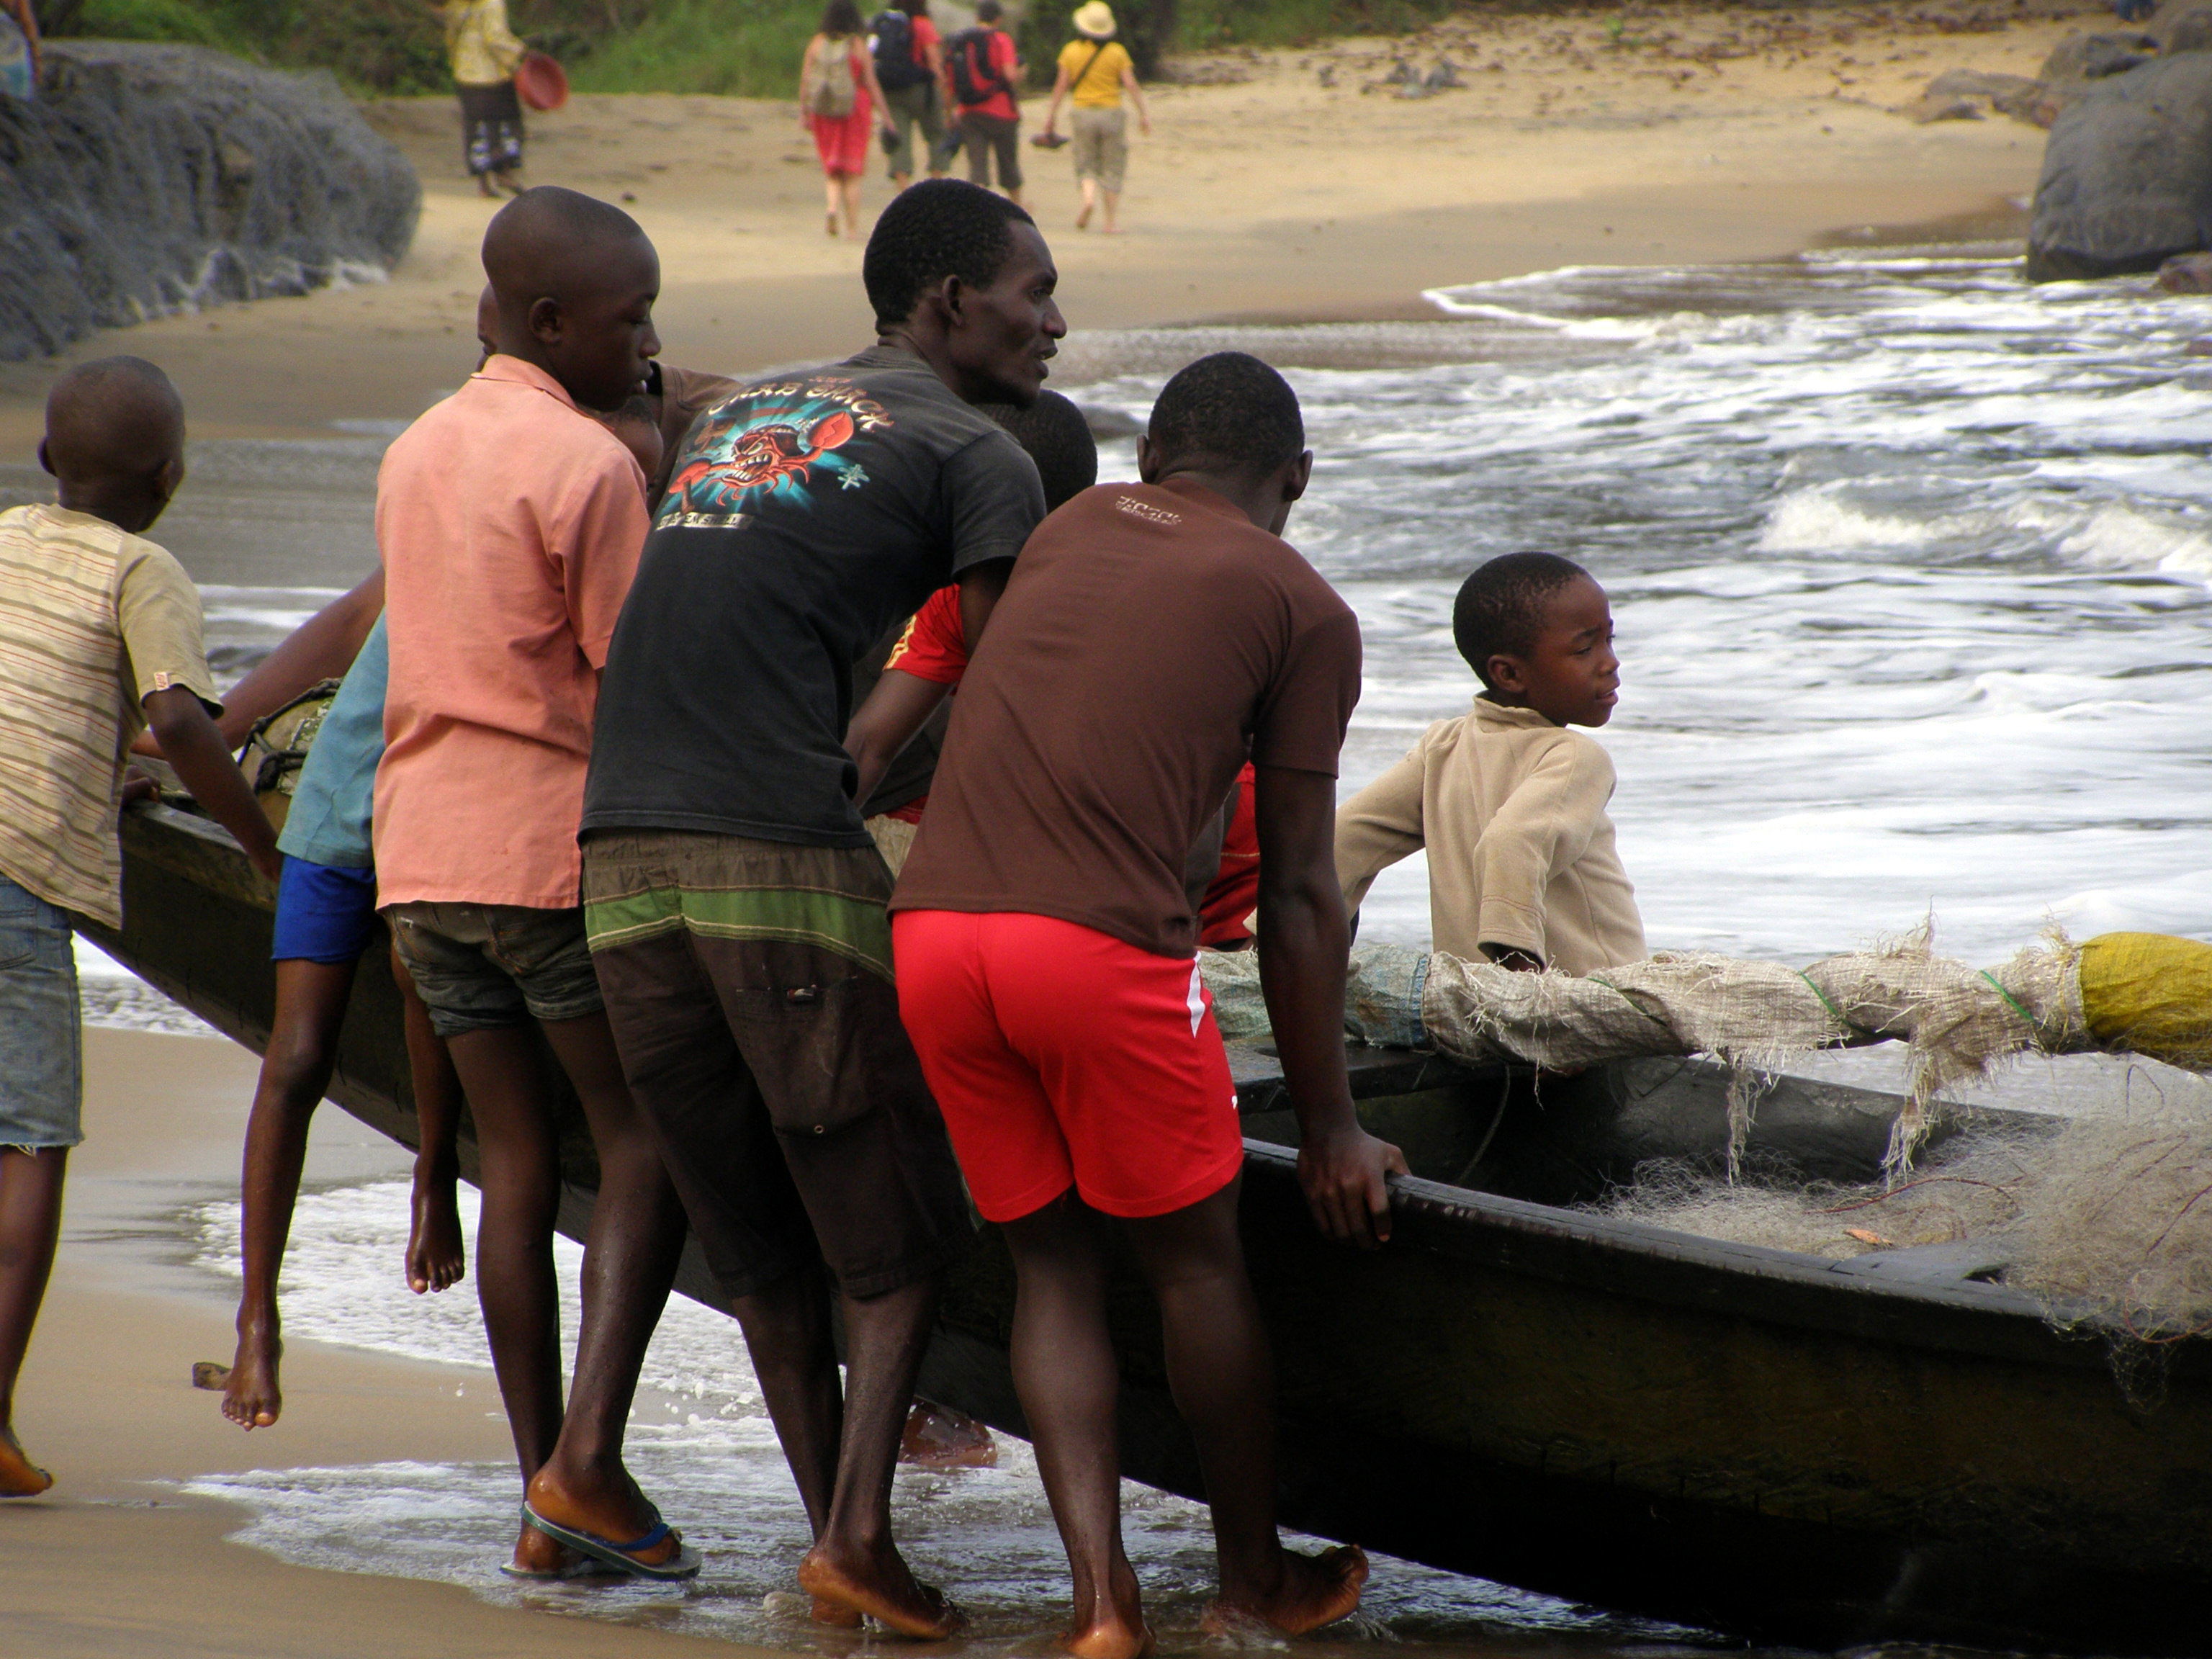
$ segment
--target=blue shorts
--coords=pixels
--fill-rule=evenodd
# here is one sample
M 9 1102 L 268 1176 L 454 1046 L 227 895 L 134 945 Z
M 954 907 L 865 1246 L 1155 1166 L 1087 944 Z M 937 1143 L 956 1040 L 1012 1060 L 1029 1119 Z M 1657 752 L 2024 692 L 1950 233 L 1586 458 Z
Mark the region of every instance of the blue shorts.
M 376 878 L 373 869 L 331 866 L 286 855 L 279 885 L 271 951 L 272 960 L 302 959 L 326 964 L 349 963 L 358 959 L 370 945 L 376 913 Z
M 0 1147 L 66 1148 L 81 1143 L 82 1058 L 80 1005 L 71 927 L 64 911 L 0 876 Z

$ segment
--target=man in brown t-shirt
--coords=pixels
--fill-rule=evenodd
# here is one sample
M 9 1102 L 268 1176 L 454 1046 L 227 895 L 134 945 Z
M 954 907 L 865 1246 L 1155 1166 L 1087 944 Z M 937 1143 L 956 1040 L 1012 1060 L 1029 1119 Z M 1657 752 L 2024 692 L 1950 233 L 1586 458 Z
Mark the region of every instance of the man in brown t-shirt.
M 1119 1533 L 1114 1362 L 1105 1316 L 1106 1267 L 1118 1226 L 1161 1301 L 1174 1395 L 1198 1442 L 1215 1519 L 1224 1611 L 1303 1633 L 1357 1607 L 1366 1559 L 1350 1547 L 1311 1559 L 1283 1551 L 1275 1531 L 1271 1367 L 1236 1227 L 1243 1152 L 1233 1084 L 1194 959 L 1197 926 L 1183 873 L 1189 849 L 1218 814 L 1248 757 L 1257 768 L 1260 965 L 1302 1132 L 1300 1176 L 1317 1222 L 1334 1237 L 1372 1245 L 1389 1233 L 1385 1176 L 1404 1161 L 1358 1127 L 1346 1079 L 1341 1011 L 1349 939 L 1333 861 L 1334 775 L 1361 674 L 1358 628 L 1350 610 L 1279 534 L 1311 471 L 1296 396 L 1276 372 L 1245 354 L 1222 353 L 1187 368 L 1163 392 L 1138 454 L 1143 483 L 1089 489 L 1046 520 L 1026 544 L 963 683 L 927 815 L 892 903 L 900 1006 L 980 1212 L 1002 1227 L 1022 1281 L 1013 1332 L 1014 1374 L 1073 1573 L 1076 1615 L 1066 1644 L 1082 1659 L 1135 1659 L 1151 1641 Z

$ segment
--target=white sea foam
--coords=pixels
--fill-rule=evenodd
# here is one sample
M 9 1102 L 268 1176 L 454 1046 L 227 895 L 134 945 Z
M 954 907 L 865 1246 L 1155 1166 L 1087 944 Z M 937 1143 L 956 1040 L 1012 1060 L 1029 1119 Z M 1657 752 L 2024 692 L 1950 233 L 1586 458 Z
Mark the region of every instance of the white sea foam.
M 629 1466 L 665 1514 L 708 1558 L 705 1571 L 688 1587 L 593 1581 L 562 1586 L 517 1586 L 496 1571 L 514 1543 L 519 1478 L 512 1464 L 408 1462 L 226 1475 L 192 1482 L 189 1491 L 238 1502 L 251 1516 L 239 1538 L 300 1565 L 448 1581 L 495 1601 L 768 1645 L 848 1654 L 852 1643 L 810 1624 L 791 1576 L 808 1542 L 805 1524 L 732 1321 L 680 1297 L 672 1299 L 644 1364 L 644 1392 L 629 1432 Z M 447 1364 L 461 1395 L 499 1405 L 471 1285 L 418 1299 L 398 1275 L 408 1221 L 407 1183 L 382 1182 L 302 1195 L 282 1284 L 287 1335 Z M 923 1577 L 945 1585 L 975 1621 L 971 1644 L 992 1653 L 1032 1653 L 1066 1603 L 1066 1565 L 1028 1448 L 1001 1436 L 999 1468 L 946 1473 L 902 1468 L 893 1502 L 901 1545 Z M 1482 1641 L 1498 1627 L 1663 1643 L 1685 1634 L 1668 1626 L 1609 1617 L 1552 1599 L 1382 1558 L 1369 1589 L 1362 1636 L 1370 1640 Z M 1198 1504 L 1133 1486 L 1125 1489 L 1125 1534 L 1154 1620 L 1170 1643 L 1193 1646 L 1212 1577 L 1210 1529 Z M 211 1205 L 197 1219 L 199 1266 L 236 1280 L 238 1207 Z M 565 1239 L 556 1244 L 565 1334 L 574 1342 L 580 1251 Z M 476 1194 L 463 1188 L 464 1219 L 474 1231 Z

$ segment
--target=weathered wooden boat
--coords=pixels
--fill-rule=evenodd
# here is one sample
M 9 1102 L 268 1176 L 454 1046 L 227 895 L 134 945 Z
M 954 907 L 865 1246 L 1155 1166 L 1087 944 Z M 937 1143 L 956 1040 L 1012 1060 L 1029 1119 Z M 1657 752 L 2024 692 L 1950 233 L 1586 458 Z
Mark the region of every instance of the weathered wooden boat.
M 1329 1246 L 1313 1231 L 1295 1185 L 1295 1129 L 1273 1060 L 1249 1049 L 1236 1056 L 1249 1136 L 1244 1218 L 1251 1261 L 1278 1349 L 1285 1519 L 1308 1531 L 1579 1601 L 1772 1642 L 1833 1647 L 1894 1638 L 2104 1653 L 2197 1654 L 2212 1647 L 2212 1343 L 2175 1345 L 2159 1404 L 2132 1406 L 2116 1385 L 2102 1344 L 2060 1335 L 2002 1280 L 2002 1258 L 1959 1248 L 1897 1250 L 1840 1262 L 1673 1233 L 1568 1210 L 1650 1155 L 1713 1150 L 1723 1134 L 1722 1080 L 1701 1066 L 1650 1062 L 1534 1092 L 1525 1077 L 1464 1071 L 1424 1055 L 1365 1051 L 1355 1067 L 1364 1114 L 1404 1147 L 1417 1174 L 1395 1190 L 1395 1241 L 1375 1255 Z M 260 1048 L 270 1028 L 271 894 L 222 830 L 187 812 L 157 805 L 125 815 L 127 927 L 91 938 L 240 1043 Z M 1018 1436 L 1024 1427 L 1006 1361 L 1012 1274 L 988 1229 L 953 1276 L 922 1391 Z M 1892 1096 L 1787 1079 L 1760 1109 L 1764 1145 L 1816 1174 L 1863 1180 L 1875 1167 L 1898 1103 Z M 1190 1496 L 1202 1490 L 1192 1449 L 1168 1399 L 1154 1312 L 1132 1273 L 1115 1308 L 1126 1380 L 1122 1446 L 1128 1475 Z M 411 1146 L 415 1133 L 394 993 L 385 974 L 362 974 L 346 1027 L 332 1097 L 366 1122 Z M 565 1137 L 564 1230 L 581 1234 L 595 1168 L 579 1120 Z M 718 1300 L 695 1255 L 682 1287 L 709 1304 Z

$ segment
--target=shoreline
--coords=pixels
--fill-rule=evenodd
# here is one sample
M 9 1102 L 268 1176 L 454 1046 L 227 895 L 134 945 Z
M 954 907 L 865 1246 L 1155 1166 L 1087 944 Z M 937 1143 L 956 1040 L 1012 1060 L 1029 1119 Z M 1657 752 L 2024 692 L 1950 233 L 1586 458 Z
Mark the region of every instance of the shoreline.
M 1077 191 L 1065 156 L 1022 146 L 1030 204 L 1060 265 L 1063 309 L 1079 332 L 1240 323 L 1411 321 L 1433 317 L 1423 289 L 1581 265 L 1675 266 L 1780 258 L 1875 228 L 2017 218 L 2039 172 L 2044 134 L 2007 118 L 1915 125 L 1903 112 L 1930 76 L 1954 67 L 2033 73 L 2056 41 L 2103 14 L 2086 0 L 2045 0 L 1996 24 L 1964 0 L 1904 0 L 1875 24 L 1854 11 L 1773 19 L 1710 5 L 1630 19 L 1656 35 L 1622 34 L 1597 10 L 1468 15 L 1413 36 L 1191 60 L 1184 80 L 1153 88 L 1154 136 L 1134 141 L 1121 237 L 1073 231 Z M 592 94 L 531 122 L 527 176 L 621 202 L 656 240 L 665 274 L 657 316 L 669 362 L 737 374 L 848 355 L 874 335 L 860 279 L 860 245 L 822 234 L 819 171 L 787 102 L 675 94 Z M 118 351 L 154 357 L 177 379 L 198 438 L 329 437 L 338 422 L 406 422 L 459 383 L 472 365 L 477 243 L 493 210 L 461 175 L 453 101 L 435 97 L 373 100 L 362 112 L 408 155 L 425 185 L 422 219 L 410 253 L 385 281 L 161 319 L 85 341 L 53 359 L 0 366 L 0 461 L 30 460 L 46 386 L 71 362 Z M 1422 99 L 1372 94 L 1383 64 L 1455 63 L 1466 87 Z M 864 221 L 888 198 L 873 171 L 864 185 Z
M 88 1028 L 86 1142 L 72 1158 L 62 1249 L 19 1389 L 16 1420 L 27 1450 L 59 1477 L 49 1494 L 0 1504 L 0 1550 L 9 1563 L 9 1649 L 61 1659 L 443 1659 L 453 1654 L 617 1656 L 733 1651 L 733 1644 L 496 1605 L 447 1583 L 298 1567 L 232 1538 L 249 1520 L 236 1504 L 181 1490 L 188 1480 L 241 1471 L 423 1460 L 511 1462 L 512 1449 L 489 1370 L 404 1359 L 309 1340 L 288 1344 L 283 1421 L 248 1436 L 221 1418 L 217 1395 L 191 1386 L 193 1363 L 230 1358 L 232 1304 L 221 1283 L 195 1266 L 177 1224 L 191 1207 L 235 1192 L 236 1163 L 258 1060 L 225 1039 Z M 318 1114 L 307 1175 L 310 1188 L 404 1173 L 408 1156 L 331 1105 Z

